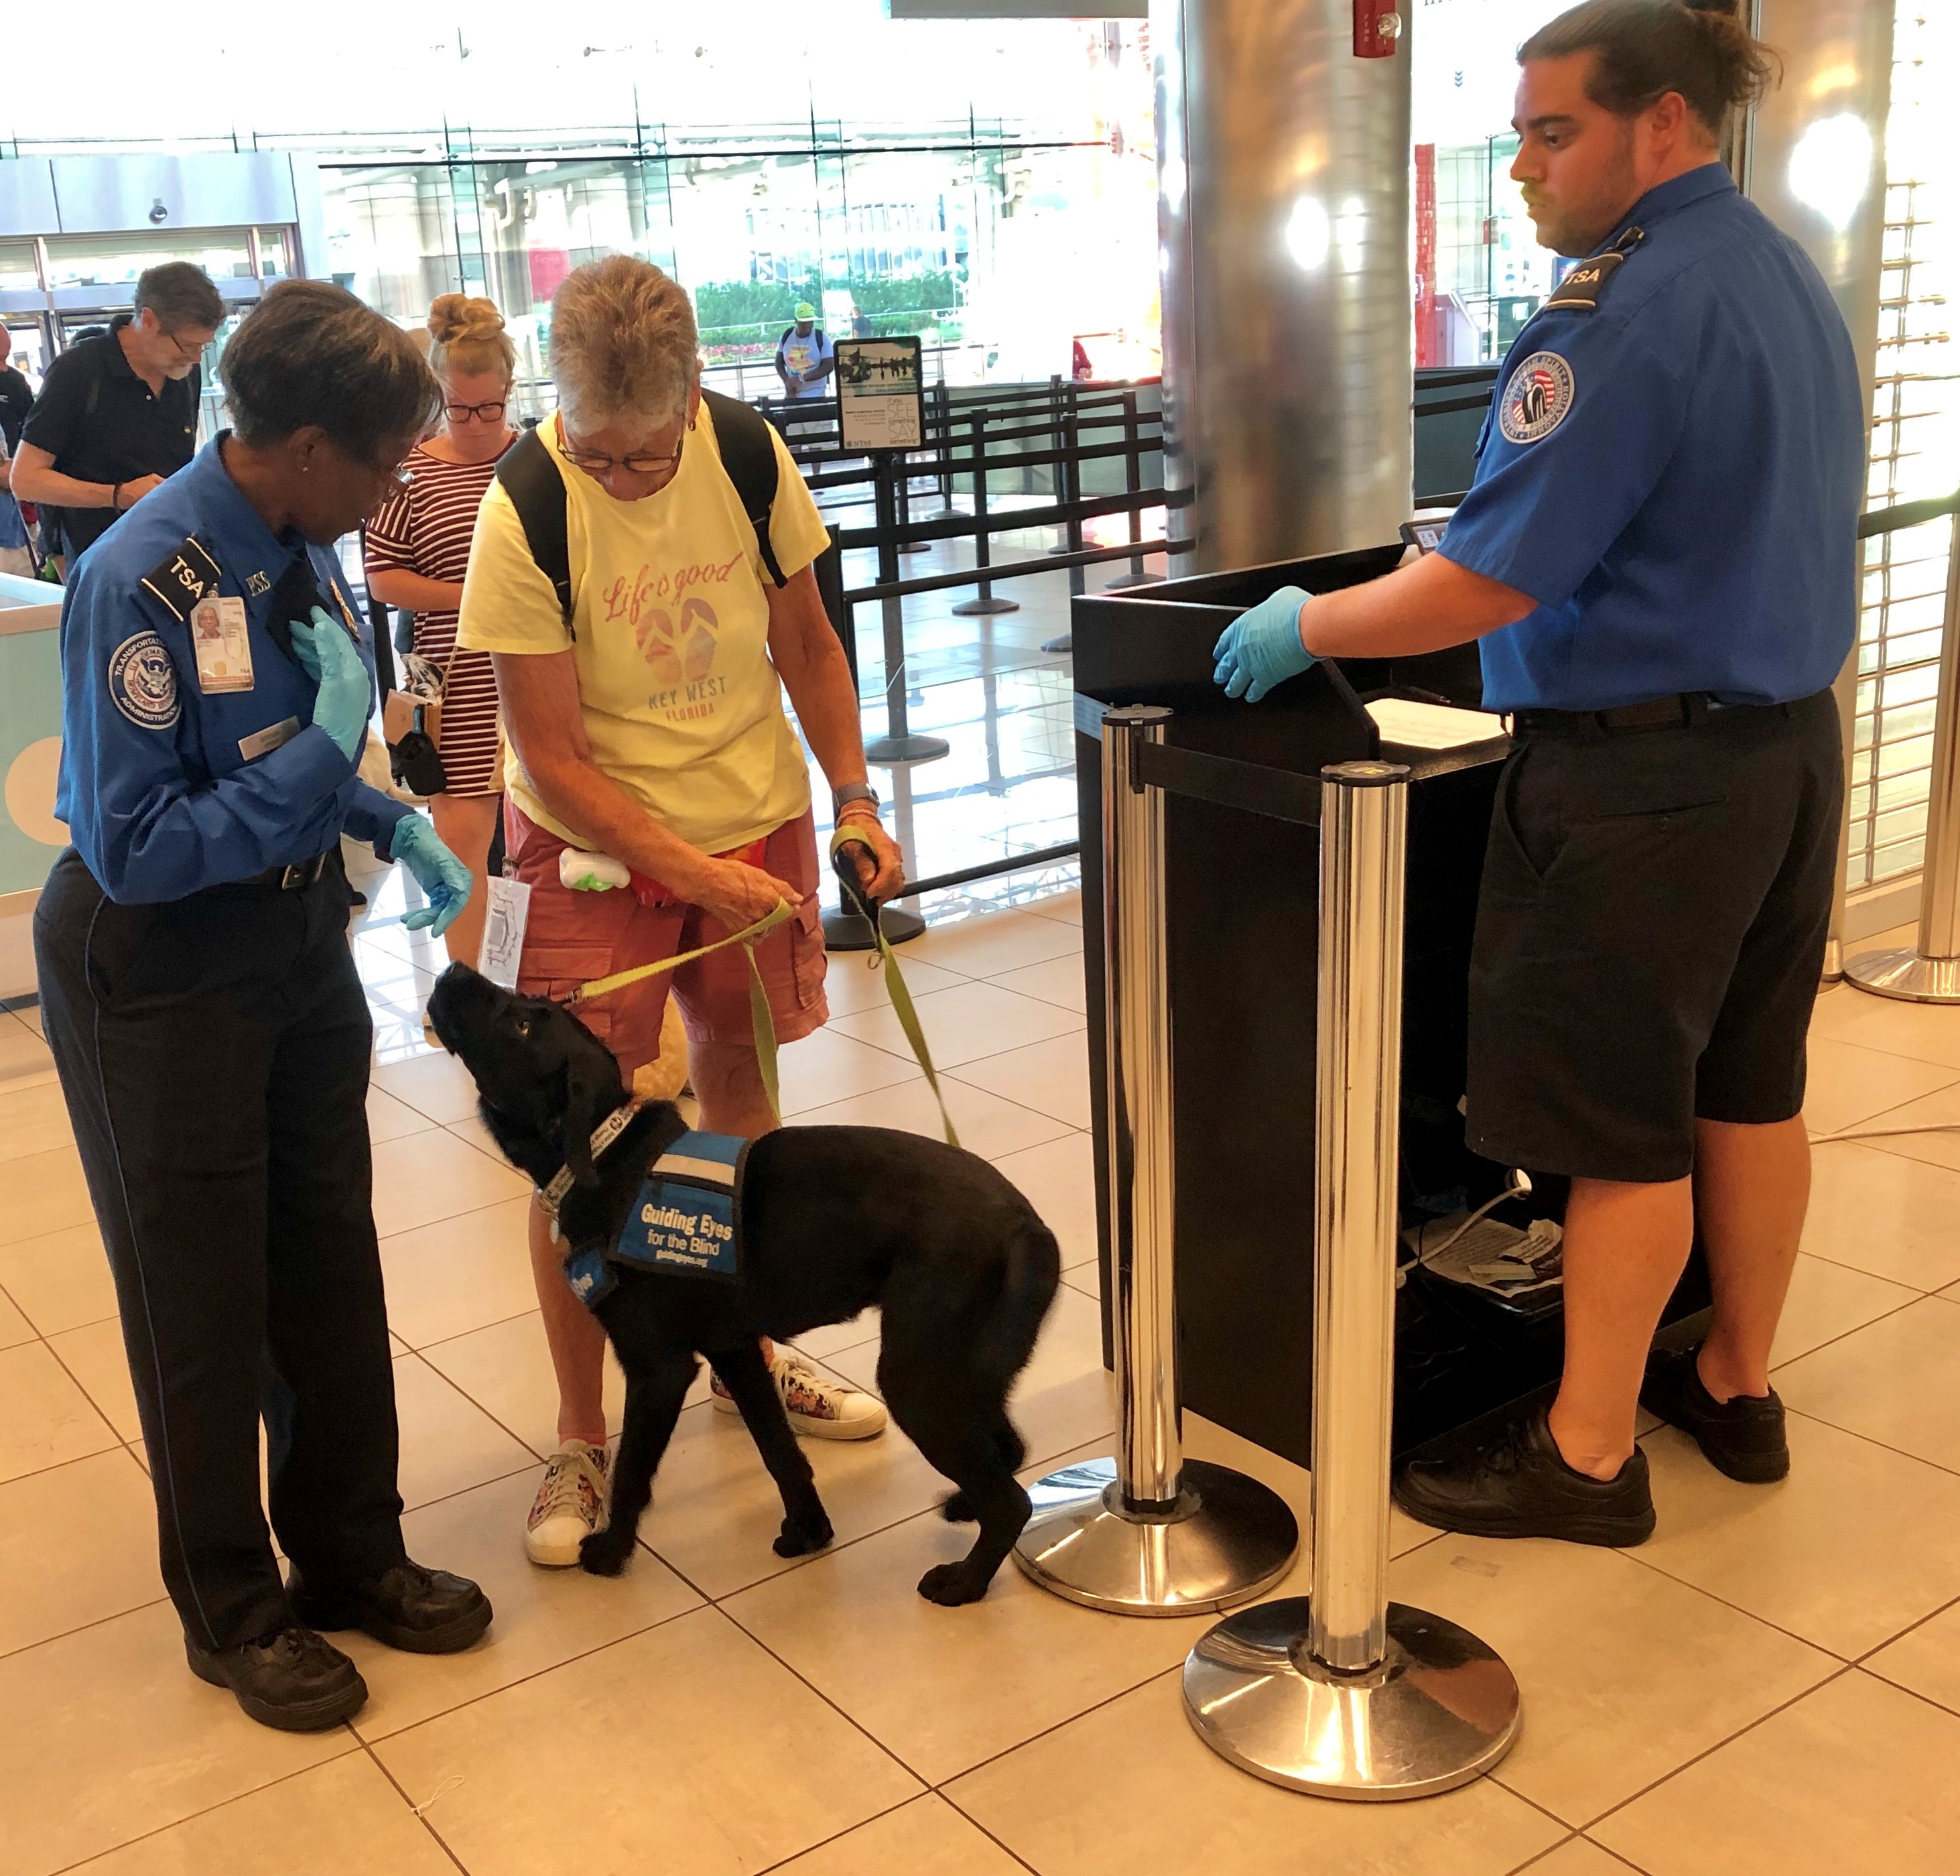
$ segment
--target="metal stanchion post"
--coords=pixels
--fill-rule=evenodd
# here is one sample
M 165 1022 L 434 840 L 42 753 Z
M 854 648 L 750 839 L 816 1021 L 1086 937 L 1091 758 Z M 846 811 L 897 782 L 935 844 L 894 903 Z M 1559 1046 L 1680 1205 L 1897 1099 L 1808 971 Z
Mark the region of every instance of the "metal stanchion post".
M 1135 503 L 1141 489 L 1141 454 L 1137 392 L 1133 386 L 1123 393 L 1125 488 L 1131 502 L 1128 516 L 1128 538 L 1133 543 L 1141 543 L 1142 537 L 1141 510 Z M 1131 556 L 1129 575 L 1106 582 L 1105 591 L 1117 591 L 1158 582 L 1146 572 L 1141 554 Z
M 1183 1457 L 1177 1389 L 1170 1032 L 1167 989 L 1163 795 L 1136 779 L 1134 752 L 1144 743 L 1161 743 L 1169 710 L 1140 705 L 1106 712 L 1102 720 L 1102 804 L 1109 1216 L 1114 1276 L 1118 1453 L 1050 1473 L 1032 1489 L 1035 1510 L 1016 1547 L 1017 1562 L 1035 1582 L 1066 1598 L 1107 1611 L 1140 1616 L 1178 1616 L 1223 1609 L 1270 1586 L 1288 1569 L 1298 1546 L 1297 1522 L 1284 1500 L 1261 1483 L 1223 1467 Z
M 1057 459 L 1052 482 L 1058 504 L 1072 506 L 1080 500 L 1080 433 L 1077 387 L 1071 381 L 1065 385 L 1058 377 L 1054 381 L 1057 421 L 1055 438 Z M 1081 553 L 1085 543 L 1080 518 L 1072 515 L 1064 524 L 1062 545 L 1051 551 L 1058 556 Z M 1042 642 L 1040 649 L 1052 656 L 1072 652 L 1072 632 L 1066 632 Z M 1087 590 L 1085 568 L 1076 564 L 1068 569 L 1071 596 L 1079 596 Z M 1065 419 L 1061 415 L 1064 399 L 1068 413 Z
M 972 461 L 973 508 L 977 530 L 975 537 L 975 562 L 981 572 L 976 598 L 953 606 L 950 611 L 955 616 L 985 616 L 1019 610 L 1018 602 L 995 596 L 985 572 L 991 564 L 988 518 L 988 467 L 985 448 L 985 410 L 976 406 L 969 416 L 969 445 Z M 950 454 L 951 442 L 950 428 L 947 442 Z
M 1925 1003 L 1960 1004 L 1960 515 L 1955 515 L 1951 541 L 1929 791 L 1920 915 L 1917 944 L 1911 949 L 1870 951 L 1853 957 L 1844 966 L 1844 975 L 1857 988 L 1883 996 Z
M 885 766 L 940 759 L 950 753 L 950 743 L 941 738 L 913 734 L 909 731 L 902 598 L 887 596 L 882 602 L 887 728 L 886 734 L 866 744 L 866 760 Z M 888 587 L 899 580 L 895 460 L 892 451 L 879 451 L 873 456 L 879 584 Z
M 1516 1740 L 1520 1722 L 1519 1692 L 1510 1670 L 1484 1643 L 1446 1620 L 1387 1600 L 1389 1495 L 1398 1145 L 1402 981 L 1408 770 L 1395 764 L 1362 761 L 1323 769 L 1319 977 L 1311 1594 L 1243 1610 L 1212 1628 L 1187 1658 L 1183 1680 L 1188 1716 L 1205 1741 L 1238 1766 L 1271 1782 L 1328 1797 L 1381 1800 L 1425 1796 L 1468 1782 L 1497 1763 Z

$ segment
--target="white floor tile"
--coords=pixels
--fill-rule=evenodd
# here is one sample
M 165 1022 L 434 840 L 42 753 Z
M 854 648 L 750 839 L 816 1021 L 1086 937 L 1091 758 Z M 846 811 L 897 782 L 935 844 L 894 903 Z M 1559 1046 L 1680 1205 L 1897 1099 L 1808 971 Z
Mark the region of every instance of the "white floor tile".
M 915 998 L 915 1005 L 936 1068 L 942 1072 L 1080 1028 L 1080 1019 L 1071 1011 L 987 983 L 972 983 Z M 888 1005 L 833 1021 L 832 1029 L 910 1062 L 913 1057 L 896 1012 Z

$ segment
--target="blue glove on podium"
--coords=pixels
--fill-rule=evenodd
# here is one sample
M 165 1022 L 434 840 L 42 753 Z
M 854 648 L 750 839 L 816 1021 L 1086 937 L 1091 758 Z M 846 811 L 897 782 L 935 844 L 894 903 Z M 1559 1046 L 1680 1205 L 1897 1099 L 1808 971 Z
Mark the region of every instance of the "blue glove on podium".
M 470 897 L 473 882 L 469 871 L 438 838 L 430 820 L 412 813 L 396 824 L 391 840 L 391 854 L 405 864 L 428 897 L 429 905 L 407 913 L 402 922 L 409 929 L 431 928 L 431 935 L 441 936 L 461 913 Z
M 1279 683 L 1309 669 L 1318 660 L 1300 642 L 1300 615 L 1309 596 L 1297 587 L 1287 586 L 1241 615 L 1220 637 L 1214 648 L 1214 680 L 1231 698 L 1257 702 Z

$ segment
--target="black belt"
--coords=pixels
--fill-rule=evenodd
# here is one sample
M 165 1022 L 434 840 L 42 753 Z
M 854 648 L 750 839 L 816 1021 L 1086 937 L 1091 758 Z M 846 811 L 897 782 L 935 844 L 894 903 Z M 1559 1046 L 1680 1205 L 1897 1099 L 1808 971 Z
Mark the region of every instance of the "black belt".
M 1513 736 L 1542 735 L 1574 737 L 1610 735 L 1671 728 L 1697 728 L 1714 715 L 1742 716 L 1770 712 L 1788 717 L 1790 705 L 1729 705 L 1705 693 L 1683 693 L 1617 708 L 1591 712 L 1532 709 L 1514 712 L 1507 719 Z
M 301 890 L 317 883 L 339 849 L 332 848 L 307 862 L 272 867 L 259 874 L 231 883 L 240 885 L 270 887 L 282 891 Z

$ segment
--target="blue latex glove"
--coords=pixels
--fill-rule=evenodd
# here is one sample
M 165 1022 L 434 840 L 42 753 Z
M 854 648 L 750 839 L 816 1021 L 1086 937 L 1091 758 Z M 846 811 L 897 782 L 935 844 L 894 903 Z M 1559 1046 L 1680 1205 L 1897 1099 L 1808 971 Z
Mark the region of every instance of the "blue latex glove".
M 350 762 L 355 761 L 371 709 L 373 696 L 370 676 L 349 635 L 320 607 L 313 608 L 310 623 L 293 623 L 289 629 L 295 656 L 318 686 L 311 721 L 325 731 Z
M 469 871 L 440 839 L 428 819 L 412 813 L 396 824 L 391 840 L 392 856 L 404 863 L 427 894 L 430 904 L 406 913 L 402 922 L 409 929 L 431 928 L 432 935 L 441 936 L 454 922 L 469 900 L 473 884 Z
M 1214 648 L 1214 682 L 1225 689 L 1229 697 L 1257 702 L 1279 683 L 1307 670 L 1318 660 L 1301 645 L 1299 616 L 1309 595 L 1295 586 L 1287 586 L 1242 615 L 1220 636 Z

